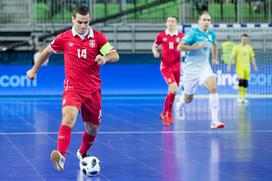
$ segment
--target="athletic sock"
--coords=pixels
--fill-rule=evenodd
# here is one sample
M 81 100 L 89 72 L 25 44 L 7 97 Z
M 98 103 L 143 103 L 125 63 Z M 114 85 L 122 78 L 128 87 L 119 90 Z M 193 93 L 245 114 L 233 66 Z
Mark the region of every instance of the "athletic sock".
M 242 86 L 242 91 L 241 96 L 244 100 L 246 97 L 246 92 L 247 88 L 243 87 Z
M 184 99 L 184 96 L 181 96 L 181 99 L 180 99 L 178 104 L 179 108 L 184 106 L 186 103 Z
M 243 94 L 243 87 L 241 86 L 238 87 L 238 92 L 239 98 L 240 98 L 244 97 L 242 96 Z
M 172 108 L 175 97 L 175 94 L 169 93 L 166 97 L 165 101 L 164 106 L 163 114 L 165 115 L 167 113 L 172 113 Z
M 58 136 L 57 147 L 58 151 L 65 157 L 66 157 L 66 154 L 70 143 L 71 137 L 71 128 L 65 125 L 61 125 L 61 126 L 59 130 Z
M 219 109 L 219 97 L 217 93 L 213 94 L 209 94 L 209 106 L 211 110 L 211 113 L 212 121 L 218 121 Z
M 81 155 L 86 155 L 87 151 L 89 150 L 93 143 L 96 137 L 95 136 L 91 136 L 86 132 L 88 131 L 84 131 L 82 139 L 82 143 L 80 148 L 79 151 Z

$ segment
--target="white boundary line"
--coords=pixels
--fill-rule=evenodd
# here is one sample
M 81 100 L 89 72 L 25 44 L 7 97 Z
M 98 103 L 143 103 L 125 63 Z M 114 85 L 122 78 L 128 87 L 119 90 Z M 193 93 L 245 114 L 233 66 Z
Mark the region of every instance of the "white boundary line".
M 218 130 L 212 130 L 194 131 L 103 131 L 98 133 L 101 134 L 194 134 L 221 133 L 239 133 L 244 132 L 246 131 L 234 130 L 222 130 L 216 129 Z M 2 132 L 0 135 L 56 135 L 59 133 L 57 132 Z M 257 133 L 272 133 L 272 130 L 250 130 L 246 132 Z M 83 134 L 83 132 L 79 131 L 81 132 L 72 132 L 73 135 Z
M 8 135 L 4 135 L 4 136 L 7 140 L 15 149 L 19 154 L 29 165 L 40 178 L 45 181 L 46 180 L 43 175 L 39 172 L 29 159 L 21 152 L 23 151 L 19 151 L 21 150 L 11 141 L 9 137 L 6 136 Z
M 158 99 L 165 98 L 165 95 L 161 94 L 156 94 L 148 96 L 139 94 L 140 95 L 104 95 L 103 98 L 104 100 L 115 99 Z M 26 100 L 61 100 L 61 97 L 59 96 L 53 97 L 47 96 L 49 97 L 27 97 L 21 96 L 23 97 L 0 97 L 0 101 L 13 100 L 19 101 Z M 247 98 L 272 98 L 272 94 L 247 94 Z M 219 96 L 222 98 L 237 98 L 238 96 L 238 94 L 228 94 L 220 93 L 219 91 Z M 208 94 L 198 94 L 194 95 L 194 98 L 205 98 L 209 96 Z

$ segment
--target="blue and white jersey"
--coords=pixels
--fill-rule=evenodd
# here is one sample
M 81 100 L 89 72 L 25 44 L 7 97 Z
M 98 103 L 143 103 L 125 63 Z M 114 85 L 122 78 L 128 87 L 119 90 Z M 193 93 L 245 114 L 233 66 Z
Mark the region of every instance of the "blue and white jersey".
M 216 38 L 215 33 L 211 30 L 209 29 L 205 32 L 201 31 L 198 27 L 190 30 L 185 36 L 182 40 L 185 44 L 190 46 L 195 45 L 203 41 L 207 41 L 207 43 L 205 47 L 200 49 L 188 51 L 183 64 L 183 71 L 184 73 L 195 74 L 200 72 L 205 68 L 210 67 L 209 60 L 210 50 L 212 45 L 216 43 Z

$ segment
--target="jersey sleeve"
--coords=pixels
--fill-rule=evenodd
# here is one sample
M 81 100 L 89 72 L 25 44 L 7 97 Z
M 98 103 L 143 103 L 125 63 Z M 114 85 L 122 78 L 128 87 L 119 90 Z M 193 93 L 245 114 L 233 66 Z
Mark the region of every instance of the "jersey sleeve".
M 64 45 L 63 34 L 59 34 L 58 36 L 53 39 L 53 40 L 49 45 L 49 46 L 54 53 L 56 53 L 64 50 Z
M 234 46 L 232 50 L 232 56 L 235 57 L 236 57 L 237 53 L 237 46 Z
M 99 44 L 98 48 L 99 48 L 100 53 L 104 56 L 108 54 L 113 51 L 115 51 L 115 49 L 108 41 L 106 37 L 103 33 L 100 33 Z
M 193 29 L 191 30 L 187 33 L 185 35 L 182 40 L 182 42 L 183 42 L 187 45 L 192 45 L 194 40 L 194 36 L 195 38 L 194 34 L 194 30 Z
M 160 45 L 162 42 L 161 37 L 161 33 L 158 33 L 155 39 L 154 43 L 158 45 Z
M 184 34 L 180 32 L 179 35 L 179 36 L 181 39 L 184 38 L 185 35 Z
M 211 36 L 212 38 L 212 42 L 211 40 L 212 44 L 216 44 L 216 36 L 214 32 L 212 32 Z

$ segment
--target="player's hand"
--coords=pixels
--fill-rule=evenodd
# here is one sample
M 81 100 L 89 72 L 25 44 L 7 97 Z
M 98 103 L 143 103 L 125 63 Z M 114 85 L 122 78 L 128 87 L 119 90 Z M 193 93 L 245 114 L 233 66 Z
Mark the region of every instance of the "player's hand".
M 258 70 L 258 68 L 256 67 L 254 67 L 254 71 L 257 72 Z
M 213 62 L 212 60 L 213 65 L 217 66 L 218 64 L 219 66 L 219 61 L 217 59 L 213 59 Z
M 32 80 L 36 79 L 37 74 L 36 70 L 35 70 L 32 68 L 26 72 L 26 74 L 28 78 L 28 79 Z
M 196 49 L 200 49 L 206 47 L 207 44 L 207 40 L 200 42 L 196 45 Z
M 107 60 L 104 56 L 98 55 L 97 55 L 95 59 L 96 62 L 100 65 L 102 65 L 106 63 L 107 61 Z
M 158 52 L 154 52 L 153 55 L 155 58 L 159 58 L 160 57 L 160 53 Z

